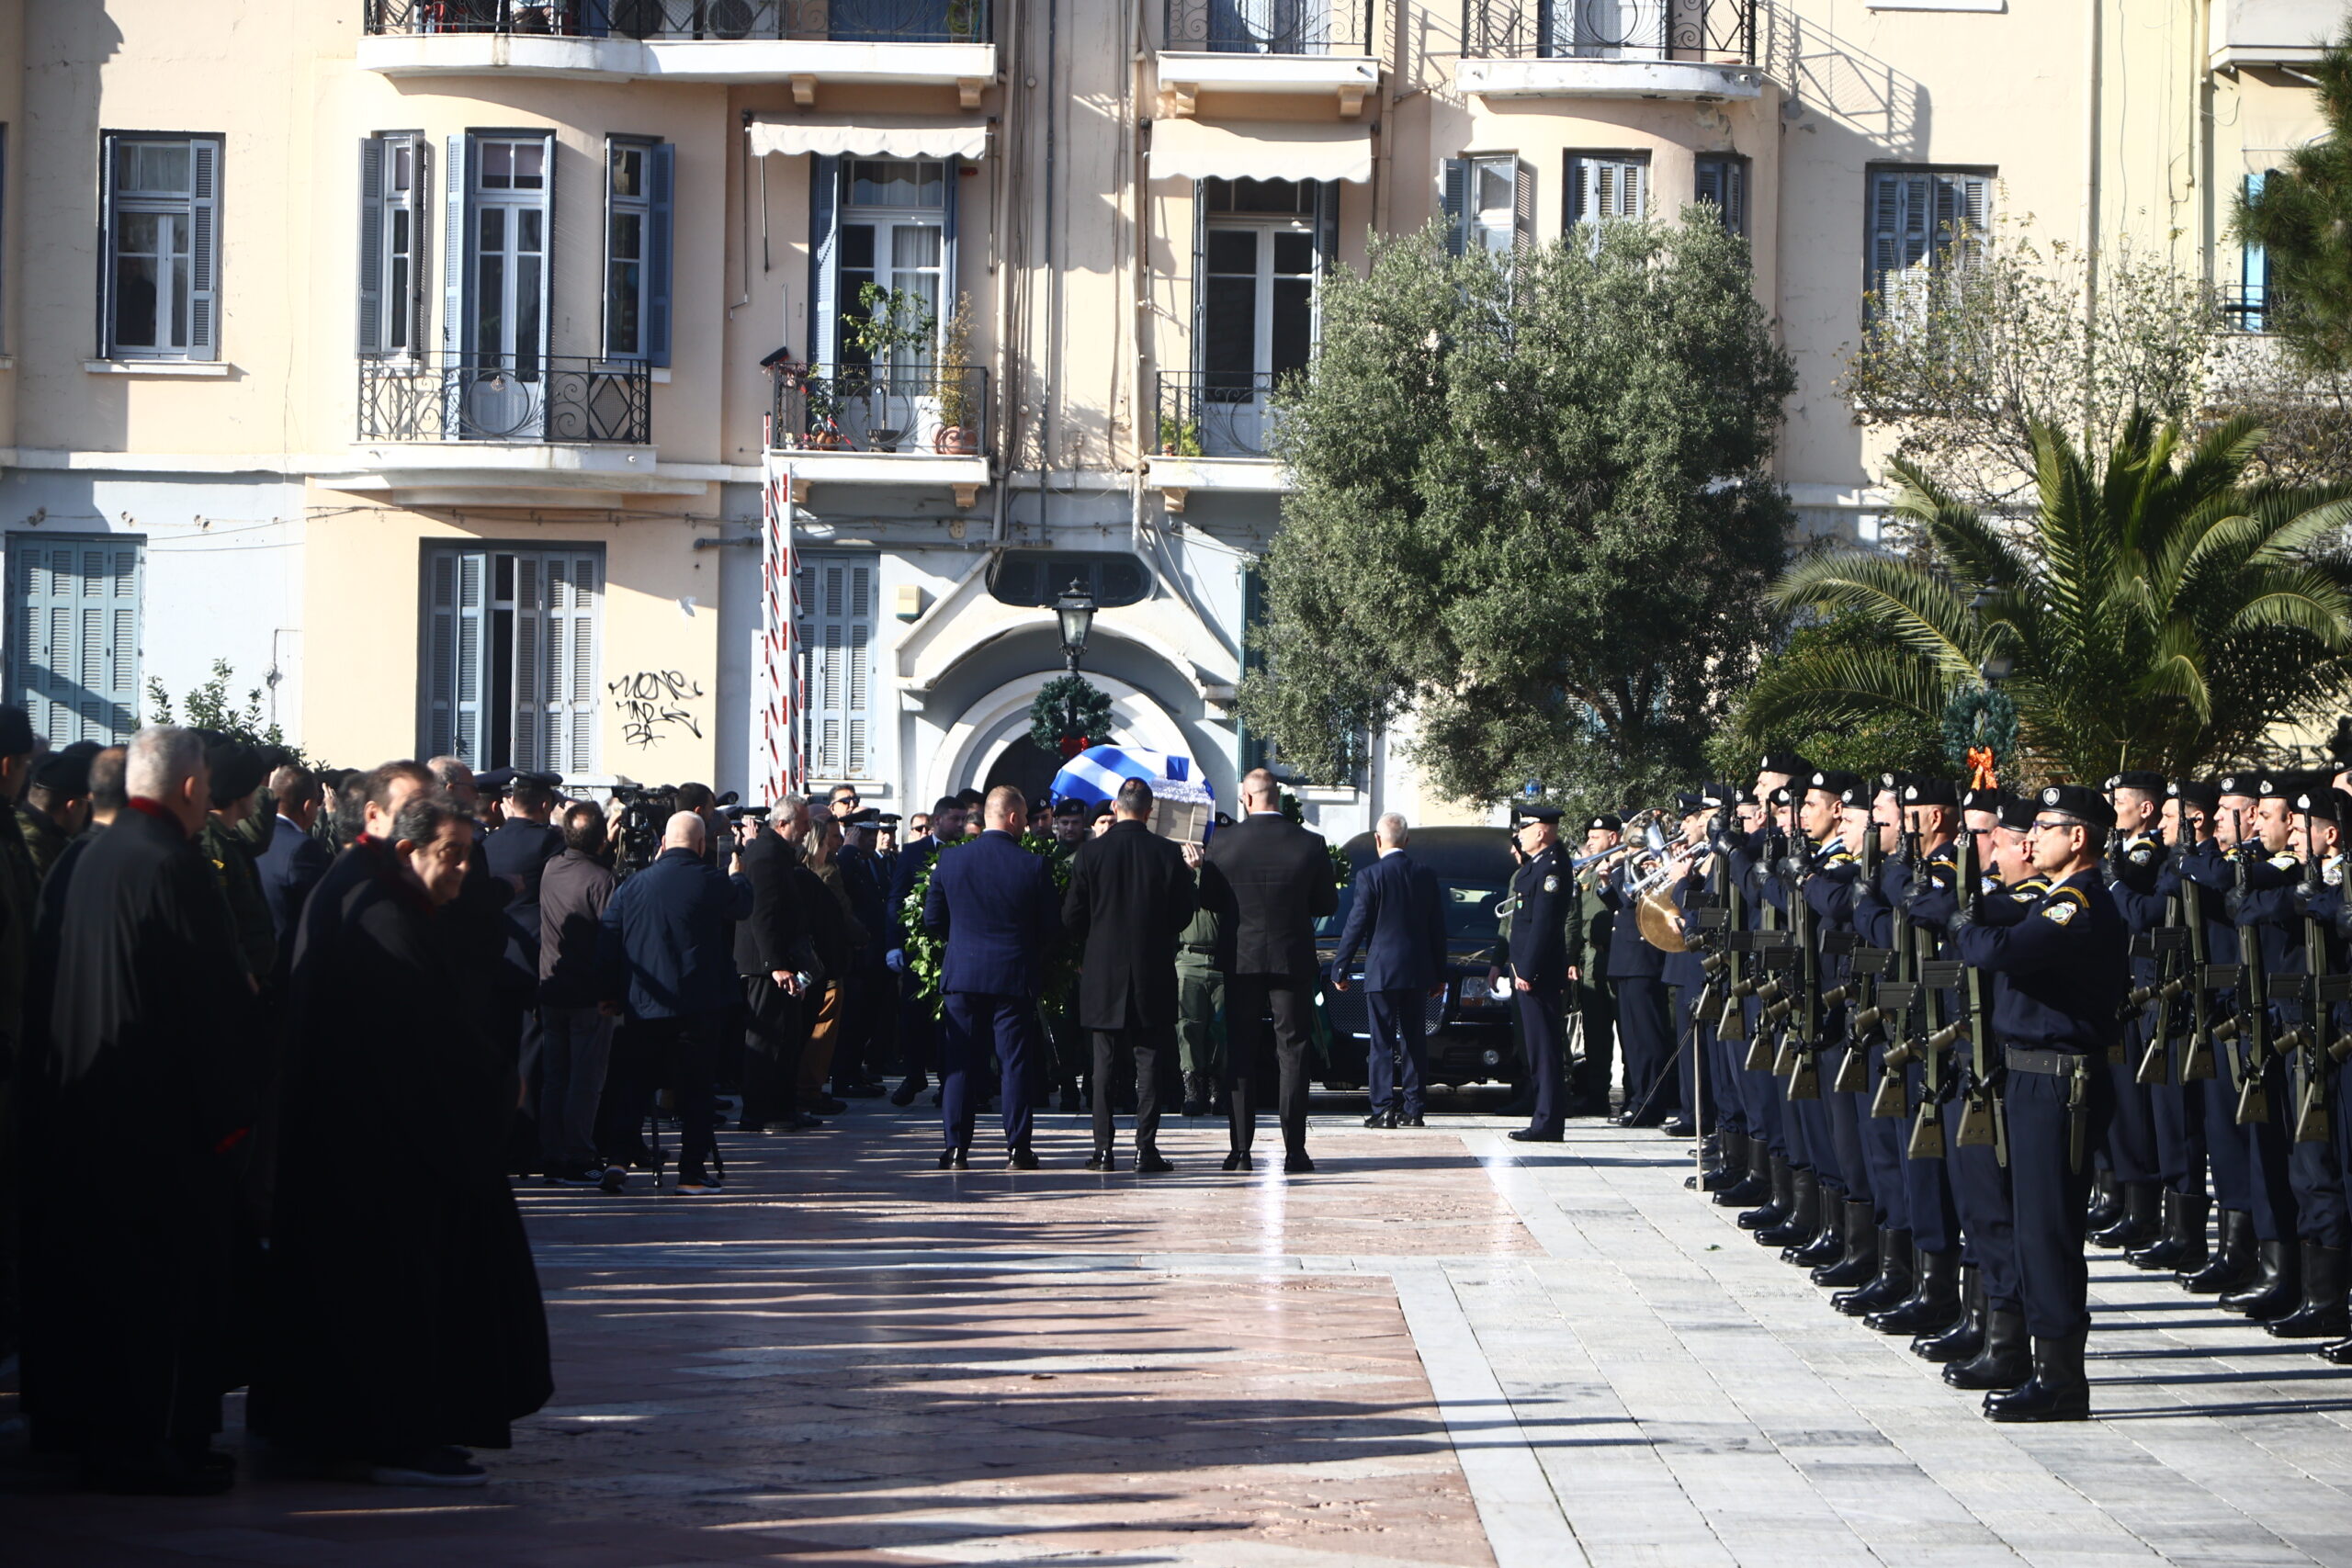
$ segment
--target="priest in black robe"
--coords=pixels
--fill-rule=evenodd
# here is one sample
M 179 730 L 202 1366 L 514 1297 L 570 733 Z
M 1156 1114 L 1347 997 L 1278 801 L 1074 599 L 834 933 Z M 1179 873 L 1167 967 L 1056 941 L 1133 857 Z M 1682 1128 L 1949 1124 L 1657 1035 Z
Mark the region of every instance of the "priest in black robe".
M 187 729 L 152 726 L 133 737 L 126 761 L 127 809 L 79 857 L 55 929 L 54 981 L 45 1021 L 42 1185 L 28 1194 L 28 1292 L 23 1395 L 37 1450 L 79 1459 L 86 1483 L 114 1491 L 195 1494 L 228 1486 L 232 1461 L 211 1450 L 225 1392 L 243 1381 L 236 1256 L 241 1168 L 251 1123 L 253 1043 L 249 992 L 209 863 L 193 841 L 209 803 L 209 782 L 199 739 Z
M 369 829 L 321 886 L 339 892 L 324 910 L 314 900 L 295 957 L 286 1071 L 278 1101 L 267 1349 L 248 1405 L 252 1427 L 297 1457 L 384 1483 L 463 1486 L 484 1479 L 469 1450 L 509 1446 L 509 1423 L 539 1408 L 551 1394 L 545 1319 L 534 1267 L 500 1155 L 519 1093 L 513 1069 L 467 1004 L 450 906 L 464 884 L 475 825 L 433 792 L 407 797 L 388 830 L 371 809 Z

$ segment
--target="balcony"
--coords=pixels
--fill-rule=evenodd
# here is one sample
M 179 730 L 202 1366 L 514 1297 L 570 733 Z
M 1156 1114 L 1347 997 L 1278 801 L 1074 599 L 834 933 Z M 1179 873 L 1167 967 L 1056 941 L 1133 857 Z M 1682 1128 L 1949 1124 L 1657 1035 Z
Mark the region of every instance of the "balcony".
M 2210 47 L 2212 66 L 2219 71 L 2248 67 L 2308 67 L 2319 62 L 2326 39 L 2333 37 L 2343 17 L 2342 0 L 2214 0 L 2210 12 Z
M 1761 92 L 1761 73 L 1757 66 L 1756 0 L 1464 0 L 1464 56 L 1457 69 L 1457 85 L 1466 93 L 1493 97 L 1676 98 L 1700 101 L 1754 98 Z
M 802 104 L 811 103 L 819 82 L 954 86 L 970 108 L 997 71 L 989 0 L 368 0 L 358 64 L 390 76 L 503 74 L 610 81 L 658 80 L 710 83 L 791 82 Z
M 1272 436 L 1280 417 L 1275 407 L 1276 377 L 1270 373 L 1225 371 L 1204 372 L 1159 372 L 1157 378 L 1157 455 L 1148 461 L 1151 485 L 1161 491 L 1170 513 L 1183 513 L 1190 493 L 1195 490 L 1278 492 L 1286 487 L 1280 465 L 1272 456 Z
M 945 487 L 955 491 L 958 509 L 968 509 L 989 479 L 987 370 L 978 367 L 905 363 L 892 365 L 794 367 L 778 376 L 773 391 L 770 449 L 794 455 L 797 480 Z
M 1333 96 L 1343 118 L 1356 118 L 1365 96 L 1378 84 L 1379 67 L 1373 45 L 1373 0 L 1166 0 L 1164 45 L 1157 59 L 1165 114 L 1179 118 L 1193 115 L 1203 90 L 1237 94 Z

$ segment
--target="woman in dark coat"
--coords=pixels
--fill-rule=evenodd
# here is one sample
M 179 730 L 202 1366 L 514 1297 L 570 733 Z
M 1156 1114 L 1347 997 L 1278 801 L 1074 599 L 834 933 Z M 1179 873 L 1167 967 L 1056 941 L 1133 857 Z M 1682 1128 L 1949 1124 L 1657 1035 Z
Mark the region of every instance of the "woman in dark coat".
M 509 1422 L 538 1409 L 552 1393 L 544 1314 L 534 1268 L 501 1156 L 518 1092 L 512 1070 L 482 1031 L 441 911 L 460 894 L 474 826 L 436 798 L 422 795 L 401 807 L 390 841 L 364 836 L 345 855 L 365 858 L 338 910 L 307 926 L 296 958 L 273 1233 L 269 1355 L 251 1393 L 252 1427 L 297 1453 L 387 1483 L 470 1485 L 485 1479 L 466 1449 L 509 1447 Z

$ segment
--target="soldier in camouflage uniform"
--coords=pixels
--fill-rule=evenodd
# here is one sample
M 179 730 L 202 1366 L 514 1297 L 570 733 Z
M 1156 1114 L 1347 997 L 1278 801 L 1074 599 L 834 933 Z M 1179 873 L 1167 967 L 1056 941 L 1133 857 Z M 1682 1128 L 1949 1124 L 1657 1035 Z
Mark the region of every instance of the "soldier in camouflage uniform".
M 1179 1052 L 1183 1083 L 1183 1114 L 1189 1117 L 1209 1115 L 1214 1108 L 1216 1074 L 1215 1022 L 1225 1002 L 1223 978 L 1215 963 L 1221 918 L 1213 908 L 1199 908 L 1181 937 L 1177 959 L 1179 995 Z M 1203 854 L 1199 845 L 1183 845 L 1186 863 L 1197 875 Z

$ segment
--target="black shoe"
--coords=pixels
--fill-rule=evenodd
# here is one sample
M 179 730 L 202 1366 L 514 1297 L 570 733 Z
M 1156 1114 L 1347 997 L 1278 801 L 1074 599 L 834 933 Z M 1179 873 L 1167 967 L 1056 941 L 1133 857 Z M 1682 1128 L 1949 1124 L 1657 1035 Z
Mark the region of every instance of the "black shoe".
M 1915 1284 L 1911 1295 L 1896 1306 L 1864 1317 L 1865 1325 L 1879 1333 L 1912 1337 L 1941 1334 L 1955 1325 L 1964 1314 L 1958 1289 L 1958 1252 L 1919 1252 L 1917 1257 Z
M 1138 1149 L 1136 1156 L 1135 1169 L 1139 1174 L 1158 1174 L 1171 1171 L 1175 1167 L 1154 1147 L 1147 1146 Z
M 2090 1233 L 2087 1239 L 2095 1246 L 2129 1251 L 2150 1246 L 2162 1235 L 2160 1202 L 2165 1190 L 2156 1181 L 2132 1181 L 2121 1183 L 2124 1198 L 2122 1213 L 2111 1224 Z
M 2305 1242 L 2301 1249 L 2301 1300 L 2296 1311 L 2265 1324 L 2267 1333 L 2276 1337 L 2338 1339 L 2352 1334 L 2352 1312 L 2347 1312 L 2346 1249 Z
M 1228 1153 L 1223 1161 L 1222 1169 L 1227 1172 L 1250 1170 L 1254 1168 L 1253 1161 L 1248 1153 Z
M 1987 1309 L 1984 1345 L 1970 1359 L 1945 1365 L 1940 1376 L 1949 1386 L 1969 1391 L 1988 1391 L 2018 1388 L 2031 1376 L 2032 1368 L 2023 1315 L 2018 1312 Z
M 1506 1136 L 1511 1141 L 1526 1143 L 1555 1143 L 1564 1141 L 1564 1132 L 1560 1129 L 1545 1130 L 1532 1127 L 1511 1130 Z
M 1007 1168 L 1034 1169 L 1038 1168 L 1039 1161 L 1033 1150 L 1025 1145 L 1010 1149 L 1007 1158 Z
M 1713 1196 L 1713 1201 L 1717 1206 L 1746 1211 L 1766 1202 L 1771 1196 L 1771 1161 L 1769 1146 L 1762 1139 L 1750 1139 L 1747 1145 L 1747 1161 L 1744 1174 L 1736 1174 L 1736 1180 Z
M 607 1194 L 618 1194 L 625 1190 L 628 1180 L 628 1169 L 620 1164 L 608 1164 L 604 1169 L 598 1182 L 599 1190 Z
M 942 1151 L 938 1160 L 938 1168 L 944 1169 L 956 1168 L 967 1168 L 968 1157 L 967 1149 L 959 1146 L 951 1146 Z
M 821 1118 L 797 1111 L 786 1113 L 775 1125 L 775 1130 L 789 1131 L 806 1131 L 822 1128 L 827 1123 Z
M 1785 1249 L 1782 1260 L 1811 1271 L 1826 1267 L 1840 1260 L 1847 1252 L 1845 1224 L 1846 1200 L 1835 1193 L 1825 1192 L 1822 1201 L 1822 1219 L 1820 1229 L 1809 1242 Z
M 837 1097 L 844 1100 L 879 1098 L 886 1093 L 885 1086 L 878 1082 L 868 1079 L 857 1079 L 847 1083 L 836 1082 L 831 1092 Z
M 2267 1322 L 2286 1316 L 2300 1305 L 2301 1296 L 2297 1253 L 2284 1241 L 2260 1241 L 2256 1247 L 2257 1270 L 2254 1281 L 2245 1289 L 2221 1298 L 2220 1306 L 2257 1322 Z
M 2183 1289 L 2193 1294 L 2227 1294 L 2245 1288 L 2256 1278 L 2258 1265 L 2252 1214 L 2249 1211 L 2222 1209 L 2218 1224 L 2219 1242 L 2210 1260 L 2201 1269 L 2175 1275 Z
M 1085 1164 L 1085 1168 L 1089 1170 L 1115 1170 L 1114 1158 L 1111 1150 L 1098 1147 L 1093 1149 Z
M 1942 1333 L 1916 1337 L 1910 1347 L 1912 1353 L 1932 1363 L 1947 1365 L 1973 1359 L 1983 1348 L 1985 1340 L 1985 1288 L 1980 1268 L 1964 1262 L 1961 1268 L 1961 1296 L 1964 1312 L 1959 1322 Z
M 814 1097 L 808 1108 L 808 1111 L 822 1116 L 839 1115 L 849 1108 L 844 1101 L 820 1094 Z
M 2163 1222 L 2161 1236 L 2149 1246 L 2127 1252 L 2127 1260 L 2137 1269 L 2188 1274 L 2203 1268 L 2208 1260 L 2207 1230 L 2208 1201 L 2202 1193 L 2188 1194 L 2167 1188 L 2162 1193 Z
M 915 1099 L 927 1086 L 927 1077 L 921 1073 L 910 1074 L 888 1097 L 890 1102 L 894 1107 L 904 1108 L 911 1104 Z
M 1363 1123 L 1366 1128 L 1380 1129 L 1395 1128 L 1398 1123 L 1398 1113 L 1394 1111 L 1376 1109 L 1364 1119 Z
M 770 1131 L 767 1122 L 747 1120 L 742 1120 L 738 1122 L 734 1130 L 738 1133 L 755 1135 L 764 1134 Z
M 1303 1150 L 1285 1153 L 1283 1168 L 1286 1174 L 1311 1173 L 1316 1168 L 1310 1157 Z
M 1657 1129 L 1665 1137 L 1678 1139 L 1688 1139 L 1696 1135 L 1698 1130 L 1693 1123 L 1679 1120 L 1664 1122 Z
M 1999 1423 L 2078 1421 L 2090 1417 L 2088 1383 L 2082 1365 L 2087 1331 L 2084 1327 L 2059 1340 L 2032 1339 L 2031 1346 L 2031 1374 L 2026 1382 L 2008 1392 L 1987 1394 L 1983 1410 L 1987 1418 Z
M 1425 1117 L 1419 1113 L 1408 1113 L 1397 1116 L 1390 1124 L 1396 1127 L 1421 1128 L 1426 1126 Z
M 2352 1337 L 2318 1348 L 2312 1351 L 2312 1355 L 2335 1366 L 2352 1366 Z

